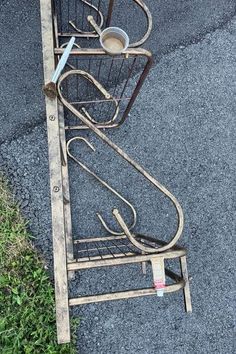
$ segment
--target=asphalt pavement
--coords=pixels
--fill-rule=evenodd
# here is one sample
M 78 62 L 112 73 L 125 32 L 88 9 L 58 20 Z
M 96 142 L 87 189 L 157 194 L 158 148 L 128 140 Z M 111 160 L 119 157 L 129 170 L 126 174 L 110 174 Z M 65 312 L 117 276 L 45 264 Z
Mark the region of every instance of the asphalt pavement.
M 187 247 L 193 307 L 193 314 L 185 314 L 182 293 L 169 294 L 161 298 L 150 297 L 82 306 L 72 312 L 82 319 L 78 331 L 78 352 L 82 354 L 120 354 L 211 353 L 228 354 L 234 352 L 234 298 L 235 246 L 233 232 L 235 228 L 235 134 L 236 126 L 235 119 L 236 107 L 235 96 L 236 32 L 235 1 L 169 1 L 148 1 L 154 17 L 154 31 L 148 44 L 156 58 L 155 64 L 147 79 L 127 122 L 119 130 L 107 133 L 109 137 L 141 164 L 179 199 L 185 213 L 185 229 L 179 244 Z M 52 250 L 45 113 L 45 107 L 41 93 L 42 77 L 42 66 L 38 1 L 23 1 L 21 5 L 4 1 L 0 5 L 0 25 L 6 34 L 1 41 L 2 49 L 0 54 L 1 72 L 1 95 L 0 118 L 1 122 L 0 169 L 7 177 L 27 219 L 37 248 L 52 270 Z M 175 227 L 175 214 L 159 193 L 105 146 L 91 133 L 81 133 L 93 143 L 97 151 L 88 155 L 88 149 L 80 145 L 80 157 L 134 204 L 138 212 L 137 231 L 165 238 Z M 102 230 L 94 213 L 100 210 L 111 223 L 110 209 L 114 206 L 119 206 L 118 202 L 76 166 L 70 163 L 74 233 L 81 236 L 98 233 Z M 120 269 L 105 269 L 81 272 L 70 287 L 72 295 L 95 291 L 102 292 L 126 288 L 148 286 L 152 283 L 150 268 L 144 277 L 139 266 L 134 265 Z
M 41 89 L 43 82 L 39 1 L 33 0 L 11 1 L 1 0 L 0 5 L 0 36 L 1 40 L 0 61 L 0 97 L 1 113 L 0 120 L 1 124 L 0 137 L 0 143 L 17 137 L 31 131 L 34 127 L 42 124 L 45 120 L 45 113 L 44 101 Z M 152 50 L 155 56 L 160 57 L 180 46 L 199 41 L 205 34 L 213 31 L 226 23 L 235 14 L 235 0 L 206 0 L 202 1 L 196 0 L 180 0 L 176 1 L 170 0 L 148 0 L 147 3 L 153 15 L 153 30 L 149 41 L 145 44 L 146 48 Z M 132 39 L 133 34 L 140 33 L 140 27 L 144 22 L 142 12 L 133 5 L 133 1 L 119 0 L 117 4 L 117 14 L 114 18 L 113 25 L 118 25 L 127 30 Z

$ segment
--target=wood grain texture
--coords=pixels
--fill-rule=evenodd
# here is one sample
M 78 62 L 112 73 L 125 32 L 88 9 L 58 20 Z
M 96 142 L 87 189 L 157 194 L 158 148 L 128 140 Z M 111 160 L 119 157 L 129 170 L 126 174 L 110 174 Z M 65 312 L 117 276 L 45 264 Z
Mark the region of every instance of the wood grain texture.
M 63 197 L 63 190 L 61 164 L 60 140 L 58 114 L 58 105 L 57 100 L 51 100 L 46 97 L 46 110 L 47 122 L 49 163 L 50 175 L 51 201 L 52 223 L 53 250 L 54 260 L 54 275 L 55 289 L 56 311 L 57 329 L 58 343 L 66 343 L 70 342 L 70 328 L 69 317 L 68 294 L 67 271 L 66 265 L 67 263 L 65 234 Z M 52 25 L 52 16 L 51 1 L 45 0 L 40 0 L 41 12 L 42 36 L 44 69 L 44 77 L 45 83 L 50 81 L 55 67 L 54 56 L 53 30 Z

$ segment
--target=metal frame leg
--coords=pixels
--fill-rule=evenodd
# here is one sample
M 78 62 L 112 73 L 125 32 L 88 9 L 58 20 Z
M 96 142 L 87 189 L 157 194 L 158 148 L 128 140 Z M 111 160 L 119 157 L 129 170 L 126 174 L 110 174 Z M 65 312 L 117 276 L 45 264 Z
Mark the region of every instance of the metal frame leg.
M 186 312 L 192 312 L 191 296 L 190 291 L 189 280 L 188 275 L 187 264 L 187 260 L 186 256 L 182 256 L 184 257 L 180 257 L 180 263 L 182 275 L 185 282 L 185 285 L 183 290 Z

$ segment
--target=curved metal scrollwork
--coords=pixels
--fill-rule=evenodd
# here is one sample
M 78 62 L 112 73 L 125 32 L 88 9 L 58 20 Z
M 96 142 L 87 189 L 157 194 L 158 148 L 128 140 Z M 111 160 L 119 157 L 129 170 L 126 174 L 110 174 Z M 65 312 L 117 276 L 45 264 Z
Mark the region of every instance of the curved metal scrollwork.
M 141 8 L 145 15 L 147 19 L 147 28 L 145 34 L 140 40 L 130 44 L 129 47 L 134 48 L 134 47 L 138 47 L 145 43 L 148 38 L 149 38 L 152 28 L 152 23 L 153 23 L 152 19 L 152 15 L 149 9 L 143 1 L 144 0 L 134 0 L 137 5 Z
M 115 110 L 113 116 L 109 120 L 100 122 L 96 121 L 86 109 L 87 108 L 83 107 L 81 109 L 86 116 L 92 123 L 96 124 L 100 124 L 107 125 L 114 122 L 116 119 L 118 115 L 119 111 L 119 106 L 118 102 L 93 76 L 87 72 L 82 70 L 74 69 L 76 70 L 72 70 L 68 71 L 62 75 L 63 77 L 63 81 L 67 78 L 71 76 L 81 76 L 94 85 L 98 90 L 104 97 L 107 102 L 111 102 L 115 105 Z
M 119 147 L 115 144 L 102 132 L 97 128 L 88 116 L 83 114 L 76 109 L 73 105 L 71 105 L 63 95 L 61 88 L 62 83 L 68 75 L 68 73 L 64 73 L 60 78 L 58 82 L 58 94 L 62 104 L 66 107 L 86 125 L 104 142 L 108 145 L 115 151 L 133 167 L 149 181 L 153 185 L 165 195 L 170 199 L 176 209 L 178 221 L 178 227 L 173 237 L 172 235 L 171 241 L 159 247 L 157 242 L 156 247 L 144 246 L 140 238 L 135 238 L 135 234 L 131 234 L 128 227 L 126 225 L 122 220 L 123 220 L 117 212 L 114 214 L 118 222 L 128 238 L 129 237 L 131 242 L 137 247 L 143 251 L 152 253 L 155 252 L 160 252 L 164 251 L 173 247 L 181 235 L 183 230 L 184 218 L 182 209 L 178 201 L 175 196 L 171 193 L 157 180 L 153 177 L 141 166 L 130 157 Z
M 96 19 L 96 25 L 99 30 L 100 31 L 97 30 L 85 31 L 78 27 L 78 25 L 73 21 L 69 20 L 69 25 L 78 33 L 84 36 L 88 36 L 88 37 L 92 35 L 96 37 L 99 37 L 99 32 L 102 31 L 104 23 L 104 16 L 100 10 L 100 8 L 85 0 L 79 0 L 87 6 L 94 10 L 97 14 L 96 18 L 100 20 L 98 22 Z M 145 33 L 141 39 L 129 45 L 130 48 L 138 47 L 144 44 L 149 37 L 152 29 L 153 20 L 152 22 L 152 15 L 149 9 L 143 0 L 133 0 L 139 7 L 143 12 L 147 20 L 146 32 Z M 111 18 L 113 7 L 113 1 L 111 0 L 109 6 L 110 16 Z M 89 16 L 92 17 L 94 20 L 94 16 Z
M 102 12 L 95 6 L 89 2 L 85 0 L 80 0 L 81 2 L 85 4 L 89 7 L 93 9 L 98 15 L 100 19 L 100 21 L 98 25 L 101 29 L 103 26 L 104 22 L 104 18 Z M 91 31 L 83 31 L 82 29 L 78 28 L 76 24 L 72 21 L 70 19 L 69 23 L 72 28 L 77 32 L 81 34 L 86 35 L 96 34 L 96 32 L 95 30 Z
M 73 155 L 70 149 L 70 146 L 73 142 L 78 141 L 82 141 L 86 143 L 88 147 L 94 151 L 95 151 L 95 149 L 85 138 L 81 137 L 75 137 L 70 139 L 67 143 L 67 153 L 70 158 L 75 162 L 83 169 L 92 176 L 100 183 L 115 195 L 127 205 L 131 210 L 133 215 L 133 219 L 132 223 L 128 227 L 129 230 L 132 230 L 136 224 L 137 216 L 136 211 L 132 204 L 113 188 L 106 182 L 102 179 L 94 172 L 90 169 L 76 157 Z M 116 235 L 123 235 L 126 233 L 122 232 L 118 232 L 113 230 L 109 227 L 107 225 L 100 213 L 96 214 L 104 228 L 111 234 Z

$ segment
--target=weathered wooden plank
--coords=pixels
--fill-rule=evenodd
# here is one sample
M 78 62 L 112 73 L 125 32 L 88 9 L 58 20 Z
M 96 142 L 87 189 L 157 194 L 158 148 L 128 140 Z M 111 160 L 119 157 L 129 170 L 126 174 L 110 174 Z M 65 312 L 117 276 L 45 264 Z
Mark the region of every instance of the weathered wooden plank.
M 52 224 L 53 249 L 54 261 L 54 270 L 55 292 L 56 308 L 57 334 L 59 343 L 65 343 L 70 342 L 70 326 L 69 317 L 68 294 L 67 271 L 66 262 L 67 264 L 64 219 L 63 190 L 61 164 L 60 140 L 58 114 L 58 105 L 57 100 L 51 100 L 46 97 L 46 110 L 47 122 L 48 140 L 49 162 L 50 176 L 51 198 Z M 42 33 L 43 58 L 44 64 L 44 77 L 45 83 L 49 82 L 55 69 L 52 18 L 51 0 L 40 0 L 41 15 Z
M 71 211 L 70 198 L 69 187 L 68 164 L 67 154 L 66 147 L 65 126 L 64 121 L 64 112 L 62 104 L 58 104 L 60 134 L 61 154 L 62 154 L 61 158 L 62 168 L 63 189 L 64 205 L 65 230 L 66 239 L 67 257 L 67 261 L 73 261 L 74 257 L 73 252 L 73 243 L 72 230 Z

